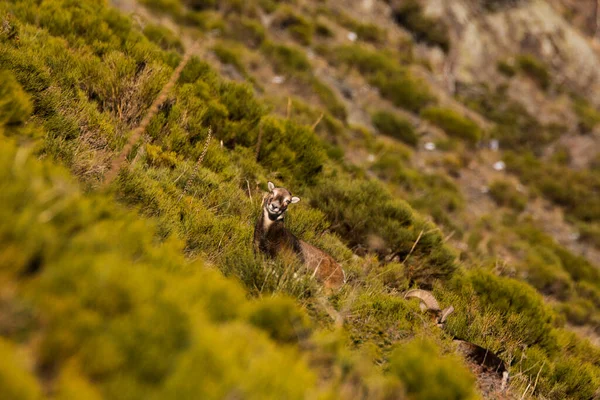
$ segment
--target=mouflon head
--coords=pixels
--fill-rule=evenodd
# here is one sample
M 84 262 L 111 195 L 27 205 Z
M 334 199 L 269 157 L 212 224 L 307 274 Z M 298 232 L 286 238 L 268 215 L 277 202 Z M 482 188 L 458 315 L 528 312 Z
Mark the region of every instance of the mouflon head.
M 300 198 L 292 195 L 286 188 L 277 188 L 272 182 L 268 182 L 268 186 L 269 192 L 265 198 L 264 205 L 265 210 L 266 210 L 271 218 L 276 219 L 282 216 L 287 211 L 287 207 L 291 204 L 298 203 Z

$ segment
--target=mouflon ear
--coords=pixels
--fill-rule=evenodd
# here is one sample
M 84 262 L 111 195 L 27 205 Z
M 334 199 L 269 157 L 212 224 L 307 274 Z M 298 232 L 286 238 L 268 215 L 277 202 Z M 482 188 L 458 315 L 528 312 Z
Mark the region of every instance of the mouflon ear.
M 268 185 L 268 187 L 269 191 L 273 191 L 275 187 L 275 185 L 271 182 L 269 180 Z
M 297 203 L 300 201 L 300 198 L 295 196 L 293 198 L 292 196 L 291 202 L 292 204 Z

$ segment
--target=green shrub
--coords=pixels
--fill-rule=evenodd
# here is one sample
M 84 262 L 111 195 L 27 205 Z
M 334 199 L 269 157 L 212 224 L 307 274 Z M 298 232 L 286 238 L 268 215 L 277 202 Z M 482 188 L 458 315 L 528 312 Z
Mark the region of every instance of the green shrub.
M 532 55 L 525 54 L 523 55 L 519 55 L 516 59 L 516 63 L 520 70 L 522 71 L 535 81 L 542 89 L 547 90 L 551 83 L 551 77 L 549 72 L 546 66 L 538 59 Z
M 589 324 L 594 322 L 593 320 L 594 314 L 596 311 L 594 304 L 591 301 L 582 299 L 575 300 L 564 303 L 557 307 L 558 311 L 562 312 L 565 316 L 568 322 L 574 325 L 579 326 Z
M 594 195 L 600 187 L 600 176 L 589 170 L 576 170 L 565 168 L 561 165 L 540 160 L 530 153 L 519 154 L 511 152 L 504 155 L 508 171 L 518 174 L 523 182 L 530 184 L 539 190 L 546 198 L 565 209 L 566 213 L 578 220 L 586 223 L 590 223 L 600 218 L 600 198 Z M 560 176 L 564 179 L 557 180 L 556 176 Z
M 448 278 L 455 270 L 454 256 L 444 244 L 441 233 L 415 213 L 407 204 L 392 197 L 383 185 L 375 181 L 339 176 L 330 176 L 325 178 L 326 183 L 316 187 L 310 192 L 311 205 L 323 211 L 332 224 L 333 230 L 345 240 L 349 247 L 366 249 L 376 252 L 383 258 L 384 256 L 397 257 L 410 267 L 409 280 L 428 282 L 440 278 Z M 381 243 L 374 247 L 371 243 Z
M 345 121 L 347 117 L 346 109 L 344 105 L 338 98 L 334 92 L 326 85 L 316 78 L 314 77 L 312 85 L 314 91 L 320 99 L 323 104 L 331 114 L 342 121 Z
M 575 360 L 568 359 L 564 360 L 557 360 L 553 373 L 553 379 L 557 384 L 555 389 L 550 393 L 557 398 L 581 399 L 580 400 L 593 398 L 597 393 L 597 389 L 600 382 L 591 365 L 587 363 L 581 363 Z
M 475 379 L 469 370 L 457 356 L 451 355 L 443 355 L 435 343 L 430 340 L 416 338 L 404 346 L 399 346 L 391 355 L 388 369 L 389 373 L 399 378 L 404 385 L 406 394 L 412 399 L 425 400 L 448 399 L 475 399 L 479 397 L 475 388 Z
M 389 55 L 384 52 L 368 50 L 358 45 L 347 45 L 329 49 L 321 49 L 322 55 L 335 65 L 345 65 L 356 69 L 368 79 L 370 83 L 377 87 L 383 97 L 389 100 L 395 105 L 411 111 L 417 112 L 428 104 L 435 102 L 435 97 L 430 91 L 426 83 L 412 75 L 407 69 L 403 68 Z
M 220 61 L 225 64 L 229 64 L 235 67 L 240 74 L 245 77 L 250 77 L 242 61 L 241 57 L 243 50 L 238 46 L 232 43 L 228 42 L 218 42 L 213 48 L 214 53 Z
M 290 298 L 282 297 L 271 297 L 263 299 L 254 306 L 248 318 L 251 324 L 269 333 L 269 336 L 276 341 L 286 343 L 293 343 L 303 339 L 307 336 L 310 326 L 310 322 L 307 316 L 298 309 L 294 300 Z
M 261 48 L 263 52 L 272 63 L 276 72 L 280 74 L 287 74 L 294 75 L 304 73 L 310 69 L 310 63 L 303 51 L 295 47 L 287 46 L 265 41 Z
M 489 193 L 493 200 L 500 206 L 509 207 L 521 213 L 527 206 L 527 197 L 519 192 L 515 187 L 515 186 L 508 181 L 504 180 L 496 180 L 490 184 Z
M 307 46 L 311 44 L 314 33 L 314 25 L 302 16 L 296 13 L 290 7 L 280 7 L 274 17 L 273 26 L 283 30 L 287 30 L 293 38 L 301 44 Z
M 514 150 L 521 152 L 525 149 L 541 154 L 548 144 L 554 141 L 561 134 L 550 127 L 542 125 L 522 104 L 506 99 L 509 97 L 504 90 L 491 91 L 485 88 L 476 88 L 462 101 L 497 124 L 490 132 L 489 136 L 493 138 L 498 139 L 502 148 Z
M 525 272 L 524 280 L 530 283 L 542 293 L 547 295 L 551 295 L 563 300 L 567 299 L 572 293 L 574 286 L 572 278 L 565 270 L 560 259 L 550 250 L 542 246 L 535 246 L 528 251 L 524 261 L 523 268 Z
M 413 77 L 408 71 L 404 71 L 404 73 L 392 76 L 387 76 L 382 73 L 377 74 L 373 79 L 373 84 L 379 88 L 382 96 L 390 100 L 395 105 L 406 109 L 413 112 L 418 112 L 424 107 L 434 102 L 435 98 L 431 93 L 424 81 Z
M 385 30 L 375 24 L 359 22 L 340 10 L 335 10 L 333 16 L 340 25 L 357 34 L 358 39 L 368 42 L 379 43 L 385 40 L 386 34 Z
M 316 182 L 323 167 L 326 157 L 323 147 L 315 134 L 308 127 L 296 125 L 288 120 L 281 120 L 270 117 L 263 119 L 262 128 L 263 133 L 262 144 L 258 159 L 261 164 L 273 171 L 277 171 L 285 178 L 286 182 L 294 182 L 311 185 Z
M 500 60 L 502 61 L 498 61 L 497 66 L 497 70 L 504 75 L 509 78 L 515 76 L 517 72 L 517 70 L 513 64 L 509 62 Z
M 503 323 L 509 325 L 525 344 L 533 345 L 547 341 L 553 316 L 541 297 L 533 288 L 526 284 L 510 278 L 499 277 L 487 272 L 479 271 L 470 274 L 470 281 L 481 305 L 487 307 L 503 316 Z
M 259 48 L 266 38 L 266 33 L 264 28 L 261 23 L 253 19 L 243 16 L 238 17 L 236 16 L 229 16 L 228 19 L 230 21 L 229 25 L 228 34 L 234 39 L 243 43 L 250 48 Z
M 333 32 L 328 25 L 322 22 L 317 21 L 316 25 L 315 26 L 315 34 L 323 38 L 330 38 L 334 37 L 334 33 Z
M 154 10 L 162 12 L 167 13 L 176 17 L 182 16 L 184 11 L 180 0 L 141 0 L 142 4 L 143 4 Z
M 0 70 L 0 126 L 7 124 L 10 125 L 23 123 L 28 119 L 33 110 L 29 97 L 24 91 L 12 73 L 4 70 Z
M 184 260 L 180 241 L 172 238 L 157 246 L 154 228 L 136 214 L 125 212 L 115 205 L 110 194 L 83 196 L 61 171 L 48 162 L 42 163 L 32 157 L 22 159 L 20 169 L 14 169 L 16 149 L 0 140 L 1 218 L 10 223 L 0 225 L 1 249 L 0 260 L 11 268 L 0 271 L 3 280 L 18 276 L 28 280 L 27 290 L 19 289 L 15 295 L 27 301 L 45 320 L 34 357 L 36 365 L 58 371 L 68 366 L 77 366 L 78 385 L 88 394 L 98 392 L 109 398 L 141 398 L 157 392 L 160 397 L 184 397 L 201 393 L 204 398 L 221 398 L 224 394 L 238 391 L 248 397 L 262 398 L 272 392 L 283 393 L 286 398 L 303 398 L 314 382 L 313 375 L 294 349 L 279 348 L 262 333 L 245 322 L 245 310 L 253 310 L 259 321 L 273 320 L 270 312 L 283 312 L 286 316 L 303 315 L 288 300 L 283 307 L 267 306 L 268 302 L 254 306 L 246 300 L 244 292 L 239 286 L 197 263 Z M 37 398 L 39 391 L 34 378 L 24 373 L 0 341 L 7 370 L 0 368 L 0 374 L 9 379 L 0 385 L 9 398 Z M 59 385 L 62 393 L 72 390 L 75 382 Z M 284 375 L 277 373 L 282 366 L 289 372 Z M 44 198 L 43 193 L 54 193 L 53 198 Z M 191 373 L 203 379 L 188 379 Z M 30 185 L 32 179 L 39 183 Z
M 444 22 L 440 20 L 425 16 L 423 13 L 422 7 L 418 0 L 408 0 L 393 9 L 393 15 L 396 22 L 410 31 L 413 36 L 417 41 L 421 41 L 429 45 L 435 46 L 439 46 L 444 52 L 448 52 L 451 44 L 448 34 L 448 29 Z
M 452 110 L 435 107 L 429 107 L 421 112 L 421 117 L 431 122 L 445 131 L 448 135 L 462 139 L 463 139 L 472 144 L 478 142 L 482 136 L 482 132 L 480 128 L 476 123 Z
M 378 111 L 372 115 L 372 122 L 379 132 L 397 139 L 411 146 L 416 146 L 418 143 L 418 137 L 411 123 L 407 120 L 385 111 Z
M 580 131 L 584 133 L 591 132 L 600 122 L 600 112 L 588 102 L 588 101 L 581 97 L 575 97 L 573 100 L 573 109 L 579 119 L 579 127 Z
M 173 32 L 166 28 L 162 26 L 151 24 L 145 26 L 143 33 L 146 37 L 153 42 L 157 44 L 162 48 L 166 50 L 175 50 L 181 53 L 185 50 L 181 41 Z
M 0 396 L 5 399 L 24 400 L 33 400 L 42 398 L 40 385 L 32 374 L 25 368 L 24 361 L 18 356 L 10 342 L 0 337 L 0 357 L 4 360 L 0 364 Z

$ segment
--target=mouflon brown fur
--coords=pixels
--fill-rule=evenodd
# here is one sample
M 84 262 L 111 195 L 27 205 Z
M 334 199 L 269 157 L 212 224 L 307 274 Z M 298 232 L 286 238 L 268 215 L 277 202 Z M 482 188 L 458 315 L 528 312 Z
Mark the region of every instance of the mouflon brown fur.
M 256 223 L 254 234 L 254 248 L 270 257 L 274 257 L 283 252 L 290 251 L 297 255 L 306 266 L 311 273 L 329 289 L 337 289 L 345 283 L 345 274 L 340 265 L 328 254 L 293 235 L 284 225 L 284 217 L 289 205 L 300 201 L 299 197 L 293 196 L 286 188 L 276 188 L 273 183 L 268 182 L 269 192 L 263 200 L 261 214 Z

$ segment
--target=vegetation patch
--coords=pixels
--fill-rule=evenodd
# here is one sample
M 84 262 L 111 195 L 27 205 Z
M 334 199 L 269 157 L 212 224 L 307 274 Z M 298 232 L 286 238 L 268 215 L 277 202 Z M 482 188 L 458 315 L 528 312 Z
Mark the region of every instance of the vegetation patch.
M 527 204 L 527 197 L 518 191 L 514 184 L 504 180 L 497 180 L 492 182 L 489 188 L 489 194 L 498 205 L 511 208 L 519 212 L 523 211 Z
M 436 107 L 429 107 L 421 112 L 421 116 L 425 119 L 444 130 L 448 135 L 465 140 L 469 143 L 474 144 L 480 140 L 482 136 L 482 130 L 476 123 L 452 110 Z
M 378 111 L 372 115 L 372 122 L 378 131 L 384 134 L 395 138 L 413 147 L 418 144 L 418 137 L 411 123 L 407 120 L 399 117 L 394 114 L 384 111 Z
M 528 54 L 519 55 L 516 59 L 516 63 L 518 67 L 522 72 L 526 74 L 536 82 L 543 90 L 547 90 L 551 83 L 551 78 L 550 73 L 546 65 L 534 56 Z
M 423 81 L 414 77 L 408 70 L 402 67 L 389 55 L 383 52 L 368 50 L 358 45 L 346 45 L 332 49 L 320 48 L 322 55 L 335 65 L 344 65 L 350 68 L 355 68 L 380 90 L 381 95 L 399 107 L 412 111 L 417 112 L 429 104 L 435 102 L 435 98 Z
M 395 6 L 393 10 L 394 20 L 401 26 L 407 29 L 413 36 L 415 40 L 420 41 L 432 46 L 439 46 L 444 52 L 448 52 L 451 44 L 448 34 L 448 29 L 443 21 L 424 15 L 421 4 L 418 0 L 409 0 L 402 2 L 400 6 Z

